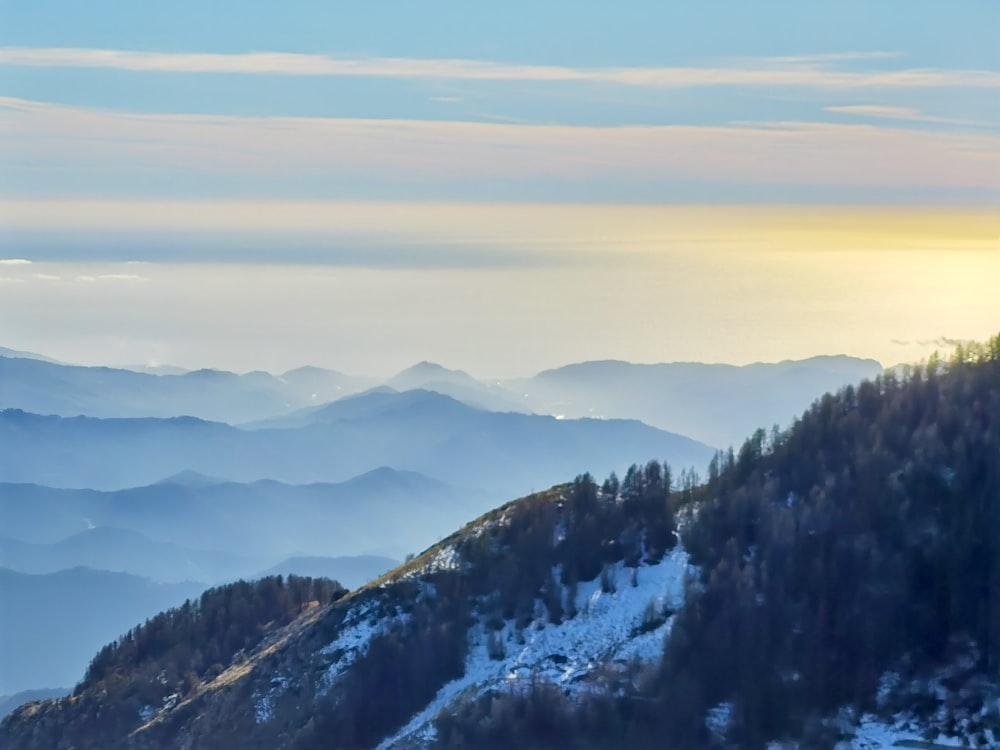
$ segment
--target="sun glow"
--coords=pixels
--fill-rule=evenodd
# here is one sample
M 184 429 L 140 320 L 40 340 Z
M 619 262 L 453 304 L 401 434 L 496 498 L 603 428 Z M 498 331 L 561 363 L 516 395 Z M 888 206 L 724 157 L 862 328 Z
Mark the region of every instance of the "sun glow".
M 98 352 L 114 351 L 122 361 L 168 360 L 173 363 L 278 370 L 307 362 L 356 370 L 387 371 L 427 357 L 489 375 L 517 374 L 577 360 L 607 357 L 644 361 L 696 360 L 741 363 L 840 352 L 877 358 L 886 364 L 918 360 L 950 338 L 985 338 L 995 331 L 1000 315 L 996 281 L 1000 276 L 1000 221 L 989 210 L 908 208 L 701 206 L 638 206 L 348 202 L 44 202 L 6 203 L 2 231 L 17 237 L 14 255 L 34 262 L 4 265 L 0 319 L 19 323 L 4 332 L 11 345 L 30 344 L 74 361 L 87 362 Z M 54 308 L 81 325 L 51 325 Z M 75 239 L 68 251 L 60 237 Z

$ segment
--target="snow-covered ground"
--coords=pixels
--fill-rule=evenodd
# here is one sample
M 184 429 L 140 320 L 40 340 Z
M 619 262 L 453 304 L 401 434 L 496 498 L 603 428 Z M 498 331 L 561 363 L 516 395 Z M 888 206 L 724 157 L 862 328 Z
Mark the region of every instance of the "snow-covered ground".
M 838 744 L 837 750 L 878 750 L 895 747 L 920 747 L 927 743 L 922 728 L 899 717 L 891 723 L 879 719 L 867 713 L 861 717 L 860 721 L 854 730 L 853 737 Z M 965 742 L 960 739 L 939 734 L 928 746 L 937 747 L 966 747 Z
M 334 640 L 319 650 L 319 655 L 329 663 L 316 688 L 317 695 L 322 695 L 330 691 L 337 679 L 367 650 L 368 645 L 373 637 L 391 627 L 399 618 L 376 619 L 377 606 L 375 601 L 369 601 L 351 612 Z M 254 715 L 258 724 L 269 721 L 273 715 L 274 702 L 296 681 L 288 677 L 279 676 L 273 679 L 267 692 L 254 692 Z
M 271 680 L 271 686 L 268 691 L 261 695 L 255 697 L 254 712 L 256 724 L 260 724 L 270 720 L 273 715 L 274 703 L 275 699 L 288 689 L 292 681 L 287 677 L 277 677 Z
M 434 734 L 433 719 L 458 698 L 474 698 L 493 688 L 517 685 L 521 680 L 536 679 L 551 681 L 570 693 L 588 689 L 587 676 L 600 665 L 610 663 L 624 666 L 634 659 L 650 661 L 660 657 L 671 623 L 669 619 L 641 633 L 649 608 L 658 616 L 666 609 L 673 610 L 681 606 L 688 555 L 679 545 L 657 565 L 640 567 L 633 582 L 632 570 L 619 564 L 610 570 L 614 591 L 603 592 L 600 579 L 579 584 L 576 597 L 576 616 L 557 625 L 548 623 L 543 616 L 518 633 L 513 622 L 506 622 L 501 630 L 491 632 L 481 623 L 470 631 L 470 646 L 463 676 L 444 685 L 432 701 L 395 734 L 382 742 L 377 750 L 387 750 L 402 743 L 433 739 Z M 504 651 L 502 658 L 490 658 L 498 654 L 497 641 Z
M 345 672 L 366 650 L 371 640 L 374 636 L 383 632 L 396 620 L 392 619 L 374 619 L 372 613 L 375 609 L 375 602 L 369 602 L 353 612 L 349 621 L 345 623 L 335 640 L 320 650 L 321 655 L 333 658 L 321 680 L 317 692 L 321 695 L 329 691 L 339 676 Z
M 890 670 L 882 674 L 876 695 L 880 716 L 867 714 L 857 717 L 851 709 L 844 708 L 835 722 L 849 738 L 840 744 L 838 750 L 875 750 L 892 747 L 999 747 L 997 727 L 1000 722 L 1000 700 L 995 682 L 980 679 L 977 668 L 980 655 L 975 643 L 953 642 L 956 651 L 948 664 L 931 673 L 916 678 L 904 679 L 899 672 Z M 921 714 L 914 713 L 913 706 L 921 706 Z

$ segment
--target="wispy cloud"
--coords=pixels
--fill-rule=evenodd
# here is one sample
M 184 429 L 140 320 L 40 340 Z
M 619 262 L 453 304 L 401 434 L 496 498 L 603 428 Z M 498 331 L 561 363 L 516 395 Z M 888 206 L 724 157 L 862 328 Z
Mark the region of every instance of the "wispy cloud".
M 0 64 L 14 66 L 111 69 L 145 72 L 251 74 L 438 79 L 443 80 L 495 80 L 549 82 L 592 82 L 656 88 L 679 88 L 721 86 L 799 86 L 835 89 L 960 87 L 1000 88 L 1000 72 L 987 70 L 905 69 L 886 71 L 851 71 L 831 69 L 827 64 L 851 60 L 875 60 L 896 56 L 890 52 L 853 52 L 774 58 L 761 58 L 727 66 L 641 67 L 612 67 L 592 68 L 545 65 L 525 65 L 466 59 L 431 59 L 382 57 L 348 58 L 325 55 L 276 52 L 258 52 L 233 54 L 152 52 L 105 49 L 0 47 Z
M 807 64 L 823 64 L 832 62 L 861 61 L 892 59 L 903 57 L 902 53 L 893 51 L 848 51 L 842 52 L 778 56 L 766 58 L 769 62 L 780 63 Z
M 8 266 L 29 265 L 32 261 L 26 259 L 16 258 L 12 258 L 8 259 L 0 259 L 0 266 Z
M 883 119 L 941 124 L 974 125 L 984 125 L 985 123 L 978 121 L 944 117 L 926 114 L 915 108 L 898 106 L 865 104 L 863 105 L 853 105 L 831 106 L 825 109 L 830 112 L 855 115 Z
M 109 274 L 101 274 L 96 277 L 97 280 L 135 282 L 142 282 L 149 281 L 150 278 L 135 274 L 111 273 Z
M 530 179 L 546 177 L 569 179 L 621 178 L 863 186 L 936 186 L 996 190 L 1000 147 L 1000 133 L 957 133 L 859 124 L 808 122 L 736 123 L 724 126 L 567 126 L 448 121 L 139 114 L 72 107 L 0 97 L 0 153 L 16 154 L 19 163 L 42 169 L 161 171 L 242 175 L 357 176 L 381 180 Z

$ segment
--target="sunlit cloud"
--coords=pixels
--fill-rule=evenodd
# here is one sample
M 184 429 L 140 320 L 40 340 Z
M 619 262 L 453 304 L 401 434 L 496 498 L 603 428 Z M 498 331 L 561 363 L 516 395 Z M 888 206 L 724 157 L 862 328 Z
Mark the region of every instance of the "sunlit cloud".
M 401 224 L 401 231 L 432 224 L 443 237 L 541 238 L 564 243 L 566 255 L 577 259 L 592 241 L 601 263 L 570 262 L 547 270 L 534 267 L 423 269 L 289 265 L 278 246 L 268 263 L 249 263 L 210 255 L 185 264 L 172 256 L 143 268 L 88 257 L 75 247 L 60 261 L 36 259 L 35 269 L 71 280 L 80 275 L 92 279 L 73 284 L 8 283 L 0 294 L 0 320 L 17 321 L 2 344 L 76 362 L 140 362 L 152 358 L 193 368 L 204 366 L 281 371 L 306 363 L 356 372 L 393 372 L 423 356 L 484 375 L 515 375 L 597 356 L 635 361 L 712 361 L 723 346 L 735 363 L 803 357 L 833 351 L 881 358 L 887 363 L 917 360 L 931 350 L 919 342 L 938 336 L 984 339 L 1000 317 L 1000 300 L 996 293 L 1000 254 L 987 249 L 997 236 L 997 218 L 991 210 L 868 207 L 511 205 L 408 205 L 213 203 L 202 207 L 194 200 L 170 203 L 130 201 L 64 206 L 52 201 L 30 212 L 43 228 L 63 223 L 67 215 L 108 219 L 107 236 L 120 236 L 118 225 L 127 224 L 240 227 L 243 219 L 294 227 L 297 219 L 312 217 L 313 227 L 328 222 L 370 228 Z M 135 273 L 155 277 L 149 284 L 100 282 L 98 275 Z M 683 321 L 653 337 L 636 320 Z M 788 324 L 779 340 L 760 336 L 778 321 Z M 197 247 L 213 233 L 186 235 Z
M 623 205 L 459 202 L 190 200 L 44 200 L 7 202 L 18 213 L 21 238 L 59 228 L 77 239 L 70 254 L 58 252 L 66 243 L 56 239 L 56 252 L 41 252 L 39 259 L 99 263 L 114 261 L 106 237 L 133 237 L 129 251 L 145 258 L 140 271 L 130 262 L 103 268 L 78 268 L 70 273 L 47 264 L 42 270 L 55 274 L 86 274 L 91 281 L 110 276 L 134 281 L 159 275 L 163 262 L 254 264 L 274 262 L 344 268 L 503 270 L 621 263 L 624 257 L 654 255 L 679 249 L 709 252 L 724 247 L 795 255 L 803 251 L 848 253 L 890 248 L 903 252 L 983 252 L 996 255 L 999 223 L 992 209 L 799 206 Z M 170 251 L 142 242 L 144 234 L 168 240 Z M 321 237 L 316 253 L 290 249 L 307 247 Z M 263 251 L 251 251 L 255 239 L 263 238 Z
M 721 125 L 603 126 L 540 125 L 428 120 L 137 114 L 43 103 L 0 97 L 0 150 L 35 168 L 161 171 L 239 175 L 355 175 L 392 182 L 431 178 L 438 180 L 517 178 L 706 180 L 735 182 L 879 187 L 918 186 L 996 190 L 1000 134 L 988 132 L 960 133 L 860 124 L 788 121 Z
M 799 55 L 776 56 L 766 58 L 769 62 L 780 63 L 807 64 L 820 64 L 832 62 L 876 60 L 893 59 L 903 57 L 902 53 L 894 51 L 847 51 L 845 52 L 823 53 Z
M 50 274 L 44 273 L 37 273 L 33 275 L 33 279 L 34 278 L 41 281 L 60 281 L 62 276 Z
M 149 278 L 133 274 L 113 273 L 96 274 L 92 273 L 78 274 L 72 280 L 79 283 L 91 284 L 102 282 L 145 282 L 150 280 Z M 35 278 L 54 281 L 61 280 L 61 276 L 37 274 Z
M 27 259 L 17 258 L 12 258 L 10 259 L 0 259 L 0 266 L 7 266 L 30 265 L 31 261 Z
M 829 112 L 856 115 L 866 117 L 915 122 L 922 122 L 942 124 L 975 125 L 985 125 L 978 121 L 936 116 L 927 114 L 915 108 L 898 106 L 865 104 L 863 105 L 852 105 L 830 106 L 825 109 Z
M 468 59 L 427 59 L 387 57 L 349 58 L 315 54 L 260 52 L 228 54 L 152 52 L 108 49 L 0 47 L 0 64 L 10 66 L 108 69 L 141 72 L 252 74 L 302 76 L 366 77 L 453 80 L 493 80 L 537 82 L 587 82 L 658 88 L 679 88 L 721 86 L 799 86 L 838 89 L 853 88 L 913 88 L 950 87 L 1000 88 L 1000 72 L 987 70 L 907 69 L 887 71 L 850 71 L 831 69 L 826 65 L 843 61 L 874 60 L 895 57 L 892 52 L 853 52 L 757 59 L 726 66 L 625 67 L 580 67 L 514 64 Z

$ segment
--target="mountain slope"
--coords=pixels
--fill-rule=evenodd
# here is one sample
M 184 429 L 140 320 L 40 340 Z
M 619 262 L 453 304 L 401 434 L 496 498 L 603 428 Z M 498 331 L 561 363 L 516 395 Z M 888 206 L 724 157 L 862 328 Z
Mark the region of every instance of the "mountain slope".
M 293 557 L 285 560 L 258 574 L 255 578 L 276 575 L 294 575 L 310 577 L 320 577 L 338 581 L 349 589 L 357 588 L 377 578 L 399 565 L 399 561 L 384 557 L 369 555 L 356 556 L 326 557 Z
M 934 359 L 904 380 L 892 374 L 820 399 L 791 430 L 770 442 L 759 432 L 732 458 L 724 458 L 695 499 L 701 499 L 698 521 L 685 531 L 684 543 L 702 572 L 703 591 L 691 598 L 678 620 L 665 659 L 663 701 L 681 700 L 686 708 L 670 721 L 675 737 L 696 736 L 694 721 L 721 704 L 732 707 L 732 719 L 725 732 L 729 740 L 750 747 L 785 733 L 801 733 L 816 718 L 844 708 L 878 712 L 891 724 L 900 717 L 948 734 L 962 718 L 962 735 L 972 738 L 1000 729 L 1000 715 L 991 703 L 1000 688 L 995 679 L 1000 653 L 1000 459 L 1000 335 L 986 344 L 959 350 L 946 367 Z
M 785 434 L 755 433 L 734 455 L 717 454 L 705 485 L 695 486 L 690 474 L 675 483 L 654 461 L 598 488 L 587 476 L 492 511 L 374 583 L 273 630 L 245 659 L 216 675 L 202 675 L 182 686 L 151 683 L 144 660 L 119 662 L 121 699 L 109 703 L 89 684 L 73 699 L 26 707 L 0 724 L 0 742 L 16 750 L 52 746 L 53 737 L 109 748 L 210 747 L 272 748 L 569 747 L 707 748 L 832 747 L 994 745 L 1000 733 L 1000 684 L 996 670 L 1000 644 L 1000 470 L 1000 335 L 986 345 L 964 350 L 944 368 L 934 361 L 902 380 L 893 374 L 822 398 Z M 140 694 L 157 698 L 141 716 L 135 709 Z
M 527 676 L 541 670 L 575 692 L 596 688 L 607 675 L 629 681 L 632 658 L 657 653 L 680 595 L 685 555 L 676 543 L 664 475 L 652 464 L 623 485 L 622 503 L 601 494 L 588 478 L 512 503 L 484 516 L 389 575 L 323 609 L 310 610 L 286 627 L 272 632 L 244 663 L 185 687 L 137 679 L 152 671 L 141 660 L 120 666 L 115 702 L 100 725 L 85 719 L 103 700 L 91 684 L 83 686 L 74 699 L 22 709 L 0 727 L 0 739 L 12 748 L 32 746 L 18 728 L 32 724 L 53 727 L 71 720 L 91 743 L 106 747 L 155 747 L 192 742 L 194 746 L 311 747 L 334 735 L 342 747 L 370 747 L 394 732 L 402 739 L 428 730 L 436 705 L 510 684 L 510 674 Z M 135 711 L 139 694 L 144 702 L 161 708 L 141 716 Z
M 70 694 L 71 690 L 62 688 L 48 689 L 43 688 L 23 691 L 12 695 L 6 695 L 0 696 L 0 720 L 17 708 L 27 703 L 31 702 L 56 699 Z

